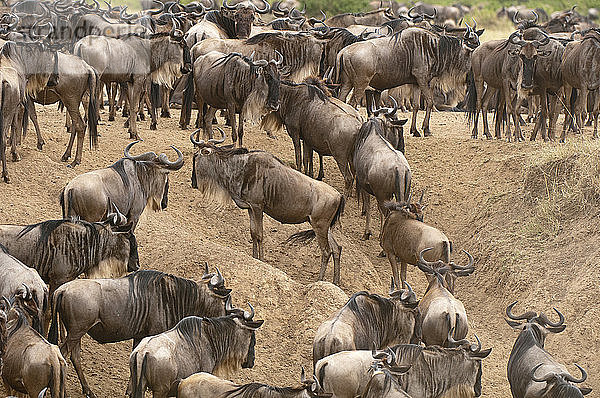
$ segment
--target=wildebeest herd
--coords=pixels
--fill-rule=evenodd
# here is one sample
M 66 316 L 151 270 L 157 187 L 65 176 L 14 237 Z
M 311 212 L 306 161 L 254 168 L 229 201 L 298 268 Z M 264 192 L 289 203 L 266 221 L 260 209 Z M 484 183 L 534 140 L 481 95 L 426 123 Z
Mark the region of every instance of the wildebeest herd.
M 421 132 L 430 136 L 429 120 L 435 107 L 467 110 L 477 139 L 480 112 L 486 137 L 490 138 L 486 112 L 495 110 L 496 136 L 522 141 L 521 105 L 526 101 L 536 134 L 552 141 L 559 112 L 566 113 L 560 141 L 571 130 L 581 130 L 588 112 L 596 135 L 600 104 L 600 30 L 573 9 L 554 14 L 540 25 L 540 10 L 503 10 L 517 25 L 507 39 L 480 43 L 476 21 L 461 27 L 467 7 L 419 4 L 409 9 L 381 4 L 370 12 L 307 19 L 303 10 L 265 2 L 209 3 L 150 2 L 148 10 L 130 15 L 126 7 L 67 0 L 47 1 L 21 0 L 0 18 L 3 44 L 0 54 L 0 148 L 3 180 L 9 183 L 5 152 L 9 142 L 13 160 L 20 160 L 17 150 L 31 120 L 36 130 L 38 150 L 45 145 L 35 115 L 35 104 L 58 103 L 67 110 L 66 125 L 71 137 L 62 160 L 67 161 L 78 138 L 73 168 L 81 162 L 86 129 L 92 147 L 99 141 L 99 120 L 106 90 L 111 121 L 120 105 L 132 141 L 124 150 L 124 157 L 108 167 L 76 176 L 63 188 L 58 202 L 63 218 L 29 225 L 0 225 L 0 361 L 3 383 L 9 391 L 34 396 L 66 397 L 67 358 L 71 360 L 86 397 L 102 396 L 101 386 L 90 388 L 82 368 L 81 340 L 86 334 L 99 343 L 133 340 L 127 396 L 142 398 L 148 389 L 156 397 L 476 397 L 482 394 L 482 362 L 490 353 L 475 334 L 476 343 L 467 339 L 469 322 L 463 304 L 454 296 L 456 279 L 475 273 L 475 259 L 464 249 L 465 265 L 455 263 L 453 243 L 443 232 L 424 223 L 424 193 L 415 201 L 411 193 L 412 173 L 405 152 L 403 126 L 408 120 L 398 118 L 399 107 L 412 107 L 411 134 L 420 136 L 415 119 L 422 105 L 426 113 Z M 392 281 L 388 297 L 360 291 L 316 330 L 313 346 L 313 377 L 307 379 L 303 368 L 300 387 L 276 387 L 259 383 L 239 385 L 222 378 L 254 365 L 256 334 L 264 321 L 255 319 L 254 307 L 236 308 L 220 270 L 204 265 L 197 281 L 140 267 L 135 229 L 146 207 L 159 212 L 168 206 L 169 174 L 184 168 L 184 154 L 173 145 L 177 160 L 151 152 L 134 155 L 130 152 L 141 139 L 136 123 L 150 113 L 150 129 L 158 127 L 157 107 L 166 118 L 172 103 L 181 104 L 180 128 L 188 128 L 193 109 L 197 109 L 196 129 L 192 134 L 191 184 L 205 201 L 219 205 L 232 203 L 249 213 L 253 257 L 264 261 L 263 213 L 284 224 L 310 223 L 312 229 L 290 235 L 289 243 L 306 243 L 316 238 L 321 254 L 319 280 L 324 278 L 329 260 L 333 257 L 333 283 L 340 285 L 342 248 L 333 235 L 355 186 L 366 222 L 362 240 L 371 238 L 370 199 L 374 195 L 380 215 L 380 254 L 390 261 Z M 592 391 L 580 385 L 588 377 L 583 367 L 576 378 L 543 347 L 546 336 L 565 330 L 565 317 L 555 308 L 558 321 L 531 310 L 515 316 L 516 301 L 506 308 L 506 323 L 520 332 L 508 361 L 507 375 L 514 398 L 580 397 Z M 293 143 L 297 168 L 290 167 L 269 152 L 243 147 L 244 124 L 257 120 L 270 136 L 285 128 Z M 333 156 L 344 180 L 343 194 L 324 182 L 323 156 Z M 420 300 L 407 281 L 407 264 L 417 266 L 429 281 Z M 233 143 L 225 146 L 226 132 L 212 133 L 218 110 L 224 110 Z M 319 154 L 319 173 L 314 179 L 313 150 Z M 357 110 L 366 106 L 367 119 Z M 261 20 L 272 13 L 271 23 Z

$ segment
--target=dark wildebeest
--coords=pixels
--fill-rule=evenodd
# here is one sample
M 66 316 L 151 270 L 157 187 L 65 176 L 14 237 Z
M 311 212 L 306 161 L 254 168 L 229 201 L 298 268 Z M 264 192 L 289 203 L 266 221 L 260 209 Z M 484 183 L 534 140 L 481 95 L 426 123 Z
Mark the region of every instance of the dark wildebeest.
M 396 116 L 397 104 L 391 109 L 386 108 L 373 110 L 375 115 L 383 114 L 384 119 L 375 117 L 370 119 L 362 125 L 355 141 L 353 155 L 353 164 L 356 178 L 357 196 L 362 202 L 362 214 L 367 214 L 363 239 L 368 240 L 371 234 L 370 225 L 370 199 L 371 195 L 375 196 L 380 214 L 380 231 L 382 231 L 385 217 L 389 211 L 385 208 L 384 203 L 390 200 L 395 196 L 397 201 L 402 202 L 409 200 L 412 175 L 410 167 L 403 153 L 404 147 L 403 126 L 408 119 L 397 120 Z M 393 145 L 394 140 L 401 145 Z M 401 150 L 396 149 L 400 146 Z
M 345 28 L 352 25 L 357 25 L 380 26 L 384 23 L 393 20 L 397 18 L 390 8 L 379 8 L 379 9 L 362 13 L 347 13 L 336 15 L 326 19 L 324 23 L 328 26 Z
M 212 123 L 217 109 L 227 109 L 229 120 L 231 124 L 233 142 L 238 142 L 239 147 L 243 147 L 243 125 L 245 120 L 255 120 L 272 111 L 276 111 L 279 107 L 279 95 L 280 77 L 278 68 L 283 60 L 273 61 L 260 60 L 254 61 L 237 53 L 224 54 L 214 51 L 199 57 L 194 61 L 195 99 L 200 117 L 204 106 L 208 105 L 208 111 L 204 113 L 201 119 L 204 139 L 212 138 Z M 236 132 L 235 114 L 239 114 L 239 121 Z
M 322 81 L 316 78 L 309 78 L 299 84 L 287 81 L 282 82 L 280 90 L 280 108 L 263 119 L 261 127 L 273 131 L 280 131 L 283 125 L 292 139 L 295 151 L 297 170 L 301 171 L 304 163 L 304 173 L 313 177 L 312 160 L 312 150 L 316 151 L 321 156 L 333 156 L 345 182 L 345 196 L 350 197 L 354 175 L 352 168 L 352 158 L 355 140 L 363 121 L 359 113 L 350 106 L 337 99 L 332 97 Z M 323 178 L 322 162 L 317 180 Z M 301 140 L 304 145 L 304 157 L 301 151 Z
M 481 360 L 488 356 L 492 349 L 482 350 L 480 342 L 472 345 L 462 340 L 458 348 L 443 348 L 436 346 L 425 347 L 411 344 L 392 347 L 391 349 L 395 354 L 395 366 L 410 367 L 406 373 L 397 376 L 401 388 L 413 398 L 438 398 L 449 397 L 472 398 L 481 396 L 481 381 L 482 371 Z M 315 371 L 319 382 L 325 392 L 333 393 L 336 398 L 354 398 L 363 392 L 370 378 L 369 371 L 373 362 L 373 356 L 371 351 L 345 351 L 337 353 L 325 358 L 318 362 Z
M 129 113 L 128 126 L 130 138 L 139 139 L 136 123 L 136 119 L 142 93 L 151 81 L 161 86 L 171 87 L 178 77 L 191 71 L 191 61 L 189 49 L 183 38 L 183 34 L 178 28 L 178 24 L 174 18 L 172 31 L 158 33 L 146 36 L 134 34 L 127 35 L 116 38 L 100 36 L 87 36 L 75 43 L 74 52 L 97 70 L 101 81 L 109 86 L 112 82 L 126 83 L 129 106 Z M 154 98 L 151 114 L 152 120 L 150 129 L 157 129 L 157 123 L 155 105 L 159 102 Z M 109 120 L 114 120 L 115 111 L 113 95 L 111 96 Z
M 209 373 L 202 372 L 194 374 L 178 383 L 177 398 L 231 398 L 235 397 L 252 398 L 329 398 L 332 394 L 323 394 L 321 387 L 315 377 L 311 380 L 306 380 L 304 370 L 302 369 L 300 387 L 274 387 L 266 384 L 258 383 L 252 383 L 241 385 L 236 384 L 231 381 L 222 379 Z
M 60 194 L 60 203 L 62 210 L 63 218 L 76 217 L 91 222 L 100 221 L 110 209 L 110 203 L 114 204 L 119 210 L 124 213 L 131 224 L 132 231 L 134 231 L 141 215 L 147 207 L 155 211 L 159 211 L 167 207 L 168 199 L 168 178 L 169 172 L 179 170 L 184 164 L 183 155 L 176 147 L 172 146 L 178 156 L 177 161 L 170 162 L 165 154 L 157 155 L 153 152 L 148 152 L 135 156 L 129 154 L 131 147 L 139 141 L 135 141 L 127 145 L 124 152 L 125 157 L 119 160 L 109 167 L 79 175 L 69 182 Z
M 461 38 L 435 33 L 419 28 L 408 28 L 389 38 L 380 38 L 352 44 L 342 49 L 338 54 L 336 62 L 336 82 L 341 83 L 339 98 L 345 101 L 350 91 L 354 91 L 349 103 L 355 107 L 364 96 L 367 86 L 379 91 L 406 84 L 418 84 L 425 101 L 427 109 L 423 125 L 424 135 L 430 135 L 429 120 L 433 104 L 433 92 L 430 84 L 433 78 L 437 78 L 442 89 L 448 89 L 464 83 L 470 64 L 471 53 L 479 44 L 479 32 L 468 26 Z M 415 107 L 411 129 L 414 136 L 419 134 L 416 128 L 416 112 L 419 108 Z
M 66 363 L 57 346 L 48 343 L 40 333 L 30 325 L 41 322 L 36 318 L 39 311 L 36 302 L 26 285 L 9 300 L 4 297 L 0 298 L 0 311 L 4 311 L 7 316 L 6 330 L 7 334 L 6 346 L 0 362 L 2 366 L 2 379 L 9 392 L 13 391 L 33 397 L 43 396 L 43 391 L 49 387 L 52 398 L 66 398 Z
M 77 136 L 77 143 L 75 157 L 70 166 L 73 167 L 81 163 L 83 145 L 85 134 L 86 125 L 79 112 L 79 107 L 83 100 L 84 94 L 88 93 L 89 97 L 87 107 L 87 123 L 90 142 L 92 146 L 96 145 L 98 135 L 97 128 L 98 121 L 96 99 L 97 88 L 99 81 L 95 70 L 79 57 L 58 52 L 58 83 L 55 87 L 45 88 L 32 98 L 37 102 L 43 105 L 52 104 L 59 101 L 64 105 L 71 121 L 70 134 L 70 139 L 64 154 L 61 160 L 66 162 L 71 156 L 73 144 Z M 38 139 L 38 149 L 42 149 L 44 143 L 37 120 L 33 101 L 29 101 L 29 111 L 32 118 Z
M 531 40 L 524 40 L 522 32 L 516 31 L 511 34 L 508 39 L 488 42 L 474 51 L 471 62 L 473 75 L 468 78 L 467 100 L 469 115 L 474 124 L 472 137 L 477 139 L 477 131 L 478 113 L 483 108 L 484 96 L 484 82 L 486 83 L 489 91 L 491 87 L 499 91 L 500 101 L 506 107 L 507 134 L 508 141 L 512 139 L 510 127 L 510 118 L 511 114 L 514 124 L 514 137 L 515 141 L 523 140 L 518 114 L 522 100 L 531 93 L 534 85 L 534 75 L 537 58 L 551 55 L 550 51 L 541 50 L 540 47 L 547 45 L 550 41 L 549 36 L 540 29 L 541 39 Z M 484 133 L 487 138 L 491 138 L 487 124 L 487 113 L 483 113 L 484 125 Z
M 36 269 L 43 280 L 49 284 L 50 298 L 57 287 L 76 278 L 84 272 L 88 278 L 109 277 L 117 277 L 139 268 L 139 264 L 136 239 L 130 229 L 130 225 L 122 225 L 116 222 L 113 213 L 104 222 L 92 223 L 76 219 L 51 220 L 31 225 L 0 225 L 0 244 L 5 246 L 10 254 L 27 265 Z
M 407 290 L 394 290 L 393 280 L 389 299 L 378 295 L 365 292 L 355 293 L 341 309 L 333 314 L 330 318 L 319 326 L 313 342 L 313 365 L 323 358 L 340 351 L 364 350 L 371 348 L 383 349 L 391 345 L 411 343 L 418 344 L 420 340 L 420 327 L 421 323 L 420 312 L 416 309 L 418 302 L 415 295 L 409 285 Z
M 549 16 L 545 10 L 541 8 L 529 9 L 525 5 L 515 6 L 503 7 L 497 11 L 497 18 L 508 18 L 516 24 L 520 23 L 519 19 L 519 15 L 524 18 L 530 20 L 535 20 L 537 21 L 539 17 L 542 22 L 549 20 Z
M 37 315 L 42 328 L 37 325 L 33 326 L 40 330 L 42 334 L 45 334 L 47 323 L 46 312 L 48 309 L 49 295 L 48 288 L 35 269 L 28 267 L 20 261 L 9 254 L 7 250 L 0 244 L 0 296 L 10 297 L 15 292 L 24 285 L 28 286 L 34 301 L 39 311 Z
M 423 254 L 432 249 L 425 249 L 420 252 L 417 266 L 425 273 L 428 280 L 428 287 L 418 306 L 422 319 L 422 339 L 426 346 L 435 345 L 448 347 L 450 331 L 454 331 L 453 338 L 458 339 L 464 339 L 468 332 L 468 324 L 466 311 L 461 301 L 453 297 L 456 278 L 470 275 L 475 271 L 473 257 L 467 252 L 463 250 L 470 262 L 465 266 L 460 266 L 452 262 L 445 262 L 441 260 L 430 262 L 423 259 Z
M 417 265 L 420 252 L 427 248 L 435 248 L 426 253 L 426 258 L 430 261 L 435 261 L 440 259 L 446 263 L 450 262 L 450 254 L 452 250 L 452 244 L 442 231 L 423 223 L 423 192 L 418 203 L 400 202 L 388 202 L 383 205 L 389 212 L 380 235 L 380 244 L 390 263 L 393 277 L 399 290 L 406 280 L 407 264 Z M 398 260 L 401 264 L 401 270 L 399 275 L 397 264 Z
M 232 290 L 225 288 L 224 280 L 220 273 L 209 273 L 207 264 L 200 282 L 194 281 L 152 270 L 141 270 L 119 279 L 75 280 L 59 288 L 53 296 L 53 320 L 49 338 L 53 343 L 58 341 L 59 322 L 66 326 L 67 336 L 60 346 L 65 358 L 70 357 L 77 372 L 84 394 L 94 396 L 85 378 L 81 365 L 81 339 L 86 333 L 99 343 L 108 343 L 133 339 L 134 348 L 143 337 L 163 332 L 171 328 L 186 316 L 196 315 L 212 317 L 226 315 L 226 302 Z
M 340 258 L 342 247 L 335 241 L 332 230 L 344 210 L 345 198 L 329 185 L 306 176 L 282 163 L 278 158 L 266 152 L 255 150 L 250 151 L 244 148 L 219 147 L 215 145 L 224 141 L 225 135 L 222 129 L 222 140 L 195 141 L 192 133 L 190 139 L 197 149 L 193 158 L 192 187 L 200 189 L 207 203 L 215 200 L 223 204 L 229 204 L 231 199 L 240 208 L 247 209 L 250 217 L 250 231 L 253 243 L 253 256 L 264 262 L 263 225 L 263 212 L 283 224 L 299 224 L 308 221 L 314 229 L 294 234 L 287 240 L 293 242 L 308 242 L 316 237 L 322 254 L 319 280 L 323 279 L 329 259 L 333 255 L 334 269 L 333 283 L 340 285 Z
M 581 116 L 585 114 L 586 108 L 586 102 L 590 91 L 598 90 L 600 86 L 600 29 L 595 28 L 586 32 L 581 41 L 576 41 L 568 44 L 565 50 L 560 68 L 562 73 L 564 94 L 565 98 L 564 104 L 571 104 L 572 89 L 577 89 L 577 99 L 571 113 L 565 108 L 565 119 L 562 134 L 560 140 L 564 143 L 566 135 L 566 130 L 574 114 L 576 127 L 582 131 L 584 120 Z M 600 111 L 600 96 L 596 93 L 594 102 L 590 110 L 594 115 L 593 139 L 598 137 L 597 130 Z
M 254 309 L 250 306 L 252 312 L 237 310 L 238 313 L 218 318 L 203 318 L 192 316 L 184 318 L 173 328 L 161 334 L 143 339 L 130 355 L 130 370 L 133 387 L 132 398 L 142 398 L 147 388 L 152 390 L 154 398 L 165 398 L 176 394 L 171 389 L 176 386 L 175 382 L 198 372 L 207 372 L 226 376 L 242 368 L 253 368 L 255 358 L 255 331 L 263 324 L 263 320 L 253 321 Z
M 559 322 L 553 322 L 543 313 L 537 314 L 531 310 L 521 315 L 515 315 L 511 312 L 517 302 L 515 301 L 507 307 L 506 312 L 507 317 L 506 322 L 514 329 L 520 332 L 514 345 L 509 358 L 507 369 L 507 374 L 513 398 L 539 398 L 580 397 L 591 392 L 591 388 L 579 387 L 570 383 L 583 383 L 588 376 L 580 366 L 576 364 L 583 375 L 580 379 L 574 378 L 568 371 L 565 366 L 556 361 L 544 348 L 545 338 L 550 333 L 560 333 L 565 329 L 564 316 L 554 307 L 554 311 L 559 315 Z

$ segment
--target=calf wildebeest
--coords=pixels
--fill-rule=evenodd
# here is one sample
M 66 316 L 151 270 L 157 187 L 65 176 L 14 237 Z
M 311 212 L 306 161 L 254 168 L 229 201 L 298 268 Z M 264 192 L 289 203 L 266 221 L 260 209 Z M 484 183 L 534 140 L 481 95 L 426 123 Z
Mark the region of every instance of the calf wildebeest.
M 0 298 L 0 312 L 3 306 L 7 316 L 7 323 L 6 327 L 7 337 L 5 351 L 2 356 L 2 378 L 5 386 L 14 391 L 25 394 L 31 397 L 38 397 L 45 388 L 49 388 L 52 398 L 66 398 L 66 363 L 57 346 L 48 343 L 39 332 L 30 326 L 31 320 L 36 318 L 38 311 L 37 305 L 26 285 L 22 290 L 18 291 L 10 300 Z M 39 322 L 39 319 L 33 322 Z
M 278 67 L 284 59 L 273 61 L 260 60 L 254 61 L 237 53 L 224 54 L 214 51 L 199 57 L 194 61 L 195 99 L 198 108 L 199 118 L 205 105 L 210 106 L 201 118 L 204 139 L 212 138 L 212 123 L 217 109 L 227 109 L 232 131 L 232 137 L 234 144 L 237 140 L 239 147 L 243 147 L 243 126 L 245 119 L 255 120 L 267 113 L 279 109 L 279 94 L 280 78 Z M 235 114 L 239 114 L 239 121 L 236 132 Z
M 397 106 L 390 109 L 377 109 L 373 111 L 376 116 L 381 113 L 385 119 L 375 117 L 370 119 L 362 125 L 355 141 L 353 155 L 353 164 L 356 178 L 357 196 L 362 202 L 362 214 L 367 214 L 363 239 L 367 240 L 371 235 L 370 224 L 370 197 L 372 194 L 376 198 L 380 214 L 380 231 L 383 230 L 385 215 L 389 212 L 383 204 L 394 196 L 398 202 L 409 201 L 412 174 L 410 167 L 403 153 L 404 146 L 403 130 L 402 126 L 406 123 L 407 119 L 398 120 L 396 116 Z M 400 142 L 402 151 L 393 146 L 393 138 Z
M 267 152 L 243 148 L 219 147 L 215 144 L 224 142 L 225 134 L 221 129 L 222 136 L 221 140 L 195 141 L 193 132 L 190 138 L 197 150 L 193 157 L 192 187 L 200 190 L 208 203 L 213 200 L 227 205 L 231 199 L 239 208 L 247 209 L 250 217 L 250 231 L 253 243 L 253 256 L 264 262 L 263 225 L 263 212 L 282 223 L 289 224 L 298 224 L 308 221 L 314 229 L 293 234 L 287 241 L 294 242 L 308 242 L 316 237 L 322 254 L 319 280 L 323 279 L 329 259 L 333 255 L 334 269 L 333 282 L 340 285 L 340 259 L 342 247 L 335 241 L 332 230 L 344 210 L 345 198 L 331 186 L 306 176 L 282 163 L 279 159 Z
M 119 210 L 124 213 L 131 224 L 131 230 L 134 231 L 141 215 L 146 208 L 156 211 L 166 209 L 168 200 L 168 188 L 169 172 L 181 169 L 184 163 L 183 154 L 176 147 L 172 146 L 178 157 L 177 161 L 170 162 L 165 154 L 157 155 L 153 152 L 147 152 L 133 157 L 129 152 L 132 146 L 140 141 L 136 141 L 127 145 L 124 151 L 124 157 L 109 167 L 82 174 L 70 181 L 60 194 L 60 202 L 63 218 L 77 217 L 90 222 L 101 221 L 106 213 L 111 211 L 110 203 L 114 204 Z
M 190 53 L 182 33 L 178 28 L 178 24 L 174 18 L 172 31 L 146 35 L 130 34 L 116 38 L 101 36 L 87 36 L 75 43 L 74 52 L 97 70 L 101 81 L 108 85 L 113 82 L 126 83 L 129 103 L 129 112 L 128 127 L 131 139 L 139 139 L 136 123 L 136 118 L 142 93 L 151 81 L 161 86 L 171 87 L 177 78 L 191 70 L 191 62 Z M 156 129 L 157 123 L 155 106 L 151 106 L 151 113 L 152 121 L 149 129 Z M 111 95 L 109 120 L 114 120 L 115 110 L 113 96 Z
M 57 287 L 76 278 L 84 272 L 88 278 L 119 276 L 139 268 L 137 242 L 128 225 L 121 225 L 114 222 L 113 215 L 109 215 L 104 222 L 92 223 L 73 219 L 51 220 L 29 225 L 0 225 L 0 244 L 4 245 L 10 254 L 27 265 L 37 270 L 41 278 L 49 285 L 50 298 Z
M 279 131 L 284 125 L 294 144 L 297 170 L 301 170 L 304 163 L 304 173 L 313 177 L 312 162 L 312 150 L 316 151 L 321 156 L 333 156 L 345 182 L 345 196 L 350 197 L 354 177 L 352 169 L 352 157 L 355 140 L 363 121 L 360 115 L 355 109 L 339 100 L 332 97 L 322 81 L 316 78 L 309 78 L 299 84 L 287 81 L 282 82 L 280 90 L 280 106 L 279 110 L 268 115 L 262 120 L 262 127 L 272 131 Z M 323 179 L 323 168 L 321 163 L 318 179 Z M 304 157 L 301 151 L 301 140 L 304 145 Z
M 586 102 L 590 91 L 597 90 L 600 86 L 600 67 L 598 63 L 600 62 L 600 29 L 591 29 L 584 35 L 582 40 L 570 43 L 566 46 L 561 65 L 561 69 L 563 80 L 563 86 L 565 98 L 564 104 L 571 104 L 572 88 L 577 89 L 577 98 L 572 114 L 565 108 L 565 120 L 563 125 L 563 129 L 560 141 L 564 143 L 565 139 L 567 126 L 574 115 L 577 128 L 583 131 L 583 126 L 584 120 L 582 117 L 586 110 Z M 596 94 L 592 109 L 594 116 L 593 138 L 597 138 L 598 119 L 600 112 L 600 95 Z
M 219 375 L 228 375 L 242 368 L 253 368 L 255 358 L 255 331 L 263 324 L 263 320 L 253 321 L 254 309 L 250 306 L 252 312 L 238 310 L 239 313 L 217 318 L 203 318 L 192 316 L 184 318 L 173 328 L 161 334 L 143 339 L 130 355 L 130 370 L 133 387 L 132 398 L 142 398 L 147 388 L 152 390 L 154 398 L 161 398 L 174 395 L 174 392 L 170 392 L 176 381 L 188 377 L 197 372 L 207 372 Z
M 576 364 L 583 375 L 580 379 L 574 378 L 568 371 L 565 366 L 556 361 L 544 348 L 545 338 L 550 333 L 560 333 L 565 329 L 564 316 L 554 307 L 554 311 L 559 315 L 559 322 L 553 322 L 543 313 L 538 314 L 532 311 L 528 311 L 521 315 L 513 315 L 512 310 L 517 303 L 516 301 L 507 306 L 506 313 L 507 317 L 506 322 L 514 329 L 520 332 L 514 345 L 509 358 L 507 369 L 507 374 L 513 398 L 537 398 L 580 397 L 591 392 L 591 388 L 579 387 L 570 383 L 581 383 L 585 381 L 587 375 L 581 367 Z
M 385 202 L 384 207 L 390 212 L 385 221 L 380 236 L 380 245 L 388 258 L 392 269 L 392 275 L 399 290 L 406 280 L 407 264 L 417 265 L 420 252 L 427 248 L 435 248 L 426 253 L 427 260 L 434 261 L 441 259 L 447 264 L 450 260 L 450 254 L 452 250 L 452 244 L 442 231 L 423 223 L 423 214 L 422 209 L 426 206 L 422 204 L 424 191 L 417 203 L 403 202 Z M 399 275 L 397 261 L 401 262 L 401 270 Z
M 177 395 L 178 398 L 231 398 L 235 397 L 252 398 L 329 398 L 332 394 L 324 394 L 315 377 L 311 380 L 306 380 L 304 370 L 302 368 L 301 381 L 301 387 L 274 387 L 266 384 L 258 383 L 252 383 L 241 385 L 236 384 L 228 380 L 222 379 L 209 373 L 201 372 L 186 378 L 178 384 Z
M 481 396 L 482 359 L 489 355 L 491 349 L 481 350 L 481 345 L 478 339 L 478 345 L 463 343 L 458 348 L 444 348 L 436 346 L 425 347 L 411 344 L 391 347 L 395 358 L 394 366 L 410 367 L 407 372 L 397 376 L 400 387 L 412 398 L 434 398 L 451 397 L 472 398 Z M 325 392 L 333 393 L 335 398 L 354 398 L 363 392 L 370 379 L 369 370 L 373 362 L 372 351 L 345 351 L 334 354 L 319 361 L 315 368 L 315 373 L 321 386 Z
M 433 78 L 439 79 L 439 84 L 444 88 L 450 88 L 463 83 L 470 67 L 471 52 L 479 45 L 479 35 L 483 33 L 468 26 L 463 35 L 459 37 L 438 34 L 419 28 L 408 28 L 390 37 L 380 38 L 352 44 L 342 49 L 338 54 L 336 62 L 336 82 L 341 83 L 339 98 L 345 101 L 350 91 L 354 91 L 349 103 L 355 107 L 364 96 L 365 89 L 369 86 L 378 91 L 406 84 L 418 84 L 427 106 L 426 116 L 423 122 L 423 135 L 430 135 L 429 120 L 433 104 L 433 93 L 430 83 Z M 418 108 L 413 111 L 413 124 L 410 129 L 414 136 L 419 134 L 416 127 L 416 112 Z
M 195 315 L 213 317 L 225 315 L 228 311 L 227 303 L 231 290 L 226 288 L 221 273 L 209 273 L 207 264 L 202 279 L 198 282 L 151 270 L 141 270 L 119 279 L 75 280 L 60 287 L 53 296 L 52 326 L 49 335 L 50 341 L 58 343 L 59 320 L 66 328 L 67 334 L 60 346 L 65 357 L 70 357 L 77 372 L 85 395 L 94 396 L 86 380 L 81 367 L 81 339 L 86 333 L 99 343 L 115 342 L 133 339 L 134 348 L 142 338 L 163 332 L 171 328 L 186 316 Z
M 46 310 L 48 309 L 49 295 L 48 288 L 35 269 L 29 267 L 9 254 L 7 250 L 0 243 L 0 296 L 10 297 L 15 292 L 24 285 L 29 289 L 38 309 L 37 319 L 39 319 L 40 325 L 33 325 L 40 333 L 45 334 L 46 322 Z
M 425 249 L 420 252 L 418 265 L 419 269 L 425 273 L 428 280 L 428 287 L 418 306 L 419 311 L 422 317 L 422 340 L 427 345 L 437 345 L 446 347 L 450 344 L 448 338 L 450 331 L 454 331 L 454 339 L 464 339 L 468 332 L 467 314 L 462 302 L 453 296 L 456 277 L 468 276 L 474 272 L 475 268 L 473 267 L 474 259 L 469 253 L 463 250 L 470 260 L 466 266 L 460 266 L 450 262 L 439 260 L 435 262 L 429 262 L 423 259 L 423 254 L 432 249 Z
M 416 309 L 418 302 L 414 293 L 407 283 L 408 289 L 396 291 L 392 280 L 389 299 L 378 295 L 365 292 L 355 293 L 341 309 L 330 316 L 330 318 L 319 326 L 313 342 L 313 365 L 323 358 L 340 351 L 362 350 L 373 348 L 382 349 L 392 345 L 410 343 L 418 344 L 420 340 L 420 330 L 421 320 L 419 311 Z

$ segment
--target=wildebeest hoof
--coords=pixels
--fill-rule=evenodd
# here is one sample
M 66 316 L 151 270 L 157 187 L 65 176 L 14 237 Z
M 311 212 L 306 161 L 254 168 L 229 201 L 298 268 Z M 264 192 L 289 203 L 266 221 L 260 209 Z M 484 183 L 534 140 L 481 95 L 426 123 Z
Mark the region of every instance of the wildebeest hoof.
M 70 155 L 65 154 L 61 157 L 61 161 L 64 162 L 68 161 L 68 160 L 70 157 Z
M 432 134 L 430 130 L 424 130 L 423 135 L 425 136 L 423 137 L 428 137 L 432 136 Z
M 151 123 L 150 128 L 150 130 L 157 130 L 157 123 Z
M 128 111 L 123 111 L 122 113 L 122 117 L 128 117 L 129 115 Z
M 8 175 L 4 175 L 3 177 L 3 181 L 8 184 L 12 183 L 11 182 L 10 177 Z
M 138 120 L 145 121 L 145 114 L 141 113 L 140 113 L 138 117 Z
M 414 137 L 421 137 L 421 134 L 416 130 L 415 130 L 411 132 Z
M 74 168 L 81 163 L 79 162 L 81 161 L 74 160 L 74 161 L 66 166 L 69 168 Z
M 187 125 L 184 125 L 180 124 L 179 127 L 180 125 L 180 129 L 185 130 L 189 129 L 188 128 Z
M 371 238 L 372 233 L 369 231 L 370 232 L 365 232 L 362 237 L 361 239 L 364 241 L 369 240 L 370 236 Z
M 386 253 L 383 251 L 381 251 L 378 255 L 379 258 L 384 258 L 386 257 Z
M 128 120 L 124 123 L 123 127 L 125 128 L 129 128 L 130 122 L 129 124 L 129 120 Z
M 108 121 L 114 121 L 115 119 L 115 117 L 113 116 L 109 116 L 108 119 Z
M 171 118 L 171 115 L 169 111 L 161 111 L 161 118 Z
M 471 136 L 472 139 L 477 139 L 478 138 L 477 134 L 473 133 Z
M 21 158 L 19 154 L 15 152 L 16 153 L 12 153 L 12 160 L 13 162 L 17 162 L 21 160 Z

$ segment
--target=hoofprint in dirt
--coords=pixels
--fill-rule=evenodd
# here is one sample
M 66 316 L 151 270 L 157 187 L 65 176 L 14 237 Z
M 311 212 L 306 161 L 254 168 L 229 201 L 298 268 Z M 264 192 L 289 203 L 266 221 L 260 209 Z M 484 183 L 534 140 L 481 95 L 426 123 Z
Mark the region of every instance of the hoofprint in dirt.
M 413 171 L 413 193 L 426 189 L 425 221 L 445 232 L 454 243 L 455 252 L 463 248 L 475 256 L 476 273 L 457 282 L 455 294 L 465 305 L 469 319 L 469 339 L 476 332 L 485 348 L 494 347 L 491 356 L 484 360 L 483 397 L 510 397 L 505 365 L 517 334 L 502 320 L 505 306 L 519 299 L 515 312 L 530 309 L 549 312 L 554 305 L 567 317 L 567 331 L 549 338 L 545 348 L 577 374 L 572 364 L 576 361 L 591 374 L 586 385 L 599 390 L 600 363 L 595 356 L 600 349 L 597 326 L 598 311 L 600 233 L 597 220 L 583 217 L 566 224 L 557 233 L 540 235 L 533 226 L 538 221 L 524 188 L 524 168 L 541 152 L 558 143 L 511 143 L 495 140 L 472 140 L 463 113 L 435 113 L 432 118 L 433 138 L 406 138 L 406 156 Z M 266 324 L 257 332 L 256 367 L 233 376 L 237 382 L 259 381 L 277 385 L 296 385 L 302 365 L 310 370 L 312 337 L 320 323 L 343 304 L 349 295 L 361 289 L 387 295 L 391 271 L 386 258 L 379 258 L 378 222 L 371 240 L 361 241 L 362 220 L 355 198 L 349 200 L 339 226 L 333 231 L 342 249 L 341 290 L 327 282 L 316 283 L 320 254 L 316 244 L 289 247 L 282 243 L 290 234 L 306 229 L 307 225 L 282 225 L 265 216 L 265 264 L 251 258 L 252 249 L 247 213 L 232 205 L 222 209 L 202 202 L 190 183 L 193 150 L 188 131 L 180 131 L 177 125 L 178 114 L 171 119 L 162 119 L 157 131 L 149 131 L 147 122 L 140 123 L 140 133 L 145 139 L 139 150 L 166 152 L 172 143 L 183 151 L 187 165 L 171 175 L 168 210 L 144 215 L 137 228 L 141 268 L 171 272 L 189 278 L 199 278 L 204 260 L 222 270 L 237 306 L 250 301 Z M 30 223 L 60 217 L 59 192 L 77 174 L 108 166 L 121 157 L 129 140 L 121 119 L 109 123 L 103 113 L 98 151 L 85 150 L 83 164 L 72 170 L 59 160 L 69 138 L 64 129 L 64 117 L 51 105 L 37 110 L 47 144 L 42 153 L 35 148 L 34 136 L 28 135 L 21 150 L 22 162 L 11 164 L 12 184 L 0 186 L 0 216 L 3 223 Z M 126 391 L 130 342 L 100 345 L 84 337 L 83 364 L 91 386 L 99 397 L 121 396 Z M 254 126 L 247 131 L 245 145 L 269 151 L 290 165 L 294 164 L 293 144 L 286 134 L 272 140 Z M 342 192 L 344 182 L 332 158 L 325 158 L 325 181 Z M 408 280 L 420 297 L 427 283 L 423 273 L 409 265 Z M 68 395 L 80 398 L 81 392 L 74 370 L 69 366 Z M 332 280 L 331 265 L 325 279 Z

